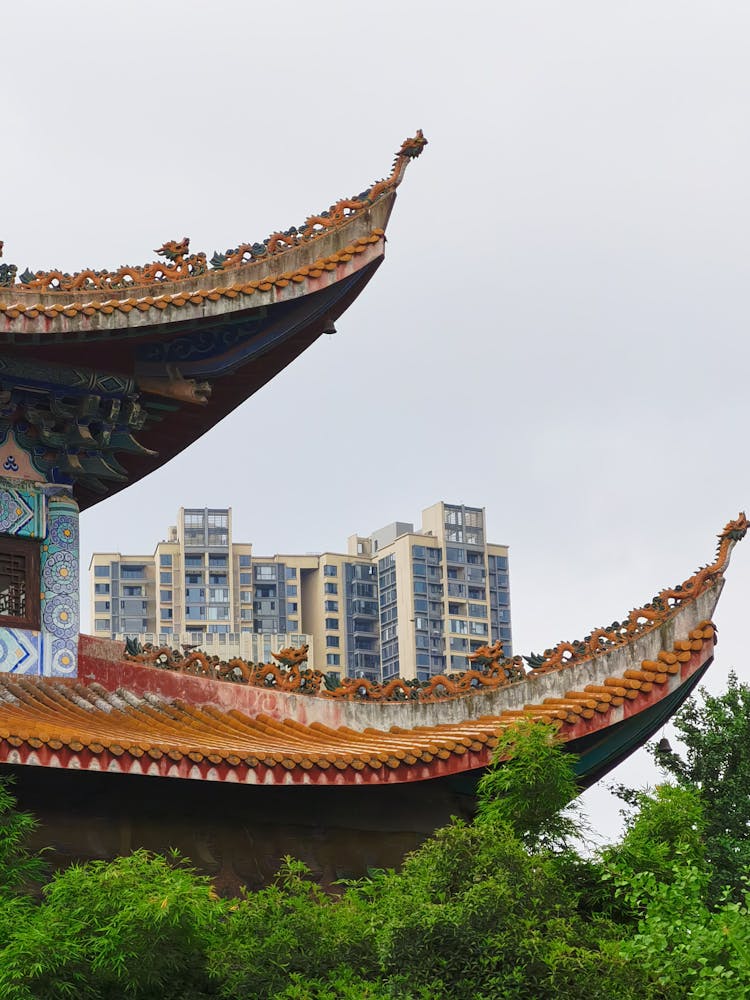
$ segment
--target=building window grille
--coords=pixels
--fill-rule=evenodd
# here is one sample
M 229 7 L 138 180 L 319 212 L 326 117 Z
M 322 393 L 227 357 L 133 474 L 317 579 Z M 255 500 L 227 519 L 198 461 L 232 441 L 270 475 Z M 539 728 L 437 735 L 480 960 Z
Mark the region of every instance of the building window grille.
M 0 539 L 0 622 L 5 625 L 36 630 L 40 629 L 40 591 L 39 546 L 34 541 L 17 538 L 4 537 Z

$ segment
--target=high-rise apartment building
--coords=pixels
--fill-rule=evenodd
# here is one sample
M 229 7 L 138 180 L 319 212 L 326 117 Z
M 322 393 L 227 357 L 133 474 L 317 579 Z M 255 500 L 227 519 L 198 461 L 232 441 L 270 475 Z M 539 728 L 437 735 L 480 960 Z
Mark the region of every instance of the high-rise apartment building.
M 420 530 L 406 522 L 395 522 L 367 536 L 351 535 L 347 553 L 255 556 L 251 544 L 232 542 L 231 509 L 180 509 L 177 524 L 149 557 L 96 552 L 90 566 L 92 623 L 95 634 L 116 637 L 139 635 L 141 639 L 167 645 L 198 644 L 207 651 L 265 661 L 281 645 L 308 642 L 311 648 L 310 664 L 323 671 L 378 680 L 396 677 L 427 679 L 437 674 L 467 669 L 471 651 L 500 639 L 508 656 L 512 650 L 507 546 L 487 543 L 484 509 L 440 502 L 424 511 Z

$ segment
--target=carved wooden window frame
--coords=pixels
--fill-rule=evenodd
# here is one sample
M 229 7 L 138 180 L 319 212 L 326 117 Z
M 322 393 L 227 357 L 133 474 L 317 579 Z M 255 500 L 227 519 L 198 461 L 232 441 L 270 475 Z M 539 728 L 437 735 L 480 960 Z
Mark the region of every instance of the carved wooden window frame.
M 38 540 L 21 538 L 14 536 L 0 536 L 0 563 L 5 555 L 16 561 L 22 560 L 22 575 L 24 583 L 24 615 L 17 615 L 0 613 L 0 627 L 9 627 L 39 631 L 41 627 L 40 600 L 40 548 Z

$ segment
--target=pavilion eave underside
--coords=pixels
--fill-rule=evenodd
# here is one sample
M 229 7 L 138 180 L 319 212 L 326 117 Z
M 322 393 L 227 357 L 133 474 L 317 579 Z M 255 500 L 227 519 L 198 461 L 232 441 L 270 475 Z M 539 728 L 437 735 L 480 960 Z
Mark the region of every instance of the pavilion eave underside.
M 132 272 L 133 287 L 118 287 L 124 276 L 92 271 L 70 276 L 54 272 L 24 273 L 18 283 L 6 264 L 0 276 L 0 436 L 4 441 L 12 430 L 18 447 L 27 451 L 42 480 L 70 485 L 82 510 L 116 493 L 168 462 L 276 375 L 325 332 L 333 332 L 335 322 L 366 285 L 384 258 L 385 230 L 406 165 L 425 145 L 421 137 L 406 142 L 397 156 L 391 175 L 354 199 L 343 199 L 322 215 L 309 217 L 303 227 L 272 235 L 264 244 L 242 245 L 207 262 L 204 254 L 187 256 L 188 240 L 163 246 L 170 263 L 120 270 Z

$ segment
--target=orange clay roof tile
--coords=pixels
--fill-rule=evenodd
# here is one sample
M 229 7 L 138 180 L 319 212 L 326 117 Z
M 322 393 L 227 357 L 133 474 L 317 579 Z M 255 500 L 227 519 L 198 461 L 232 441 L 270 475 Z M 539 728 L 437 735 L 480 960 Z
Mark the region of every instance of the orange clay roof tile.
M 388 731 L 370 727 L 360 731 L 344 726 L 334 728 L 315 721 L 308 726 L 294 719 L 279 720 L 262 713 L 253 718 L 239 711 L 166 700 L 150 693 L 141 698 L 126 690 L 108 691 L 99 684 L 88 686 L 69 680 L 0 676 L 0 744 L 78 753 L 85 749 L 95 756 L 107 754 L 119 759 L 147 756 L 156 762 L 165 756 L 174 763 L 186 758 L 196 765 L 206 761 L 218 767 L 280 767 L 287 771 L 335 768 L 337 772 L 409 768 L 487 752 L 497 744 L 497 733 L 522 717 L 557 722 L 564 737 L 566 727 L 605 713 L 667 681 L 663 668 L 679 670 L 679 660 L 713 649 L 714 629 L 709 622 L 692 631 L 687 650 L 683 639 L 674 643 L 673 649 L 660 651 L 657 661 L 643 661 L 640 669 L 628 669 L 623 677 L 609 677 L 606 681 L 523 707 L 454 723 L 406 728 L 392 725 Z

